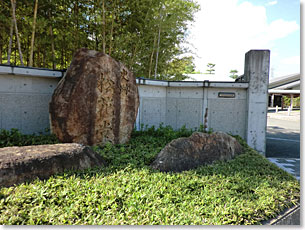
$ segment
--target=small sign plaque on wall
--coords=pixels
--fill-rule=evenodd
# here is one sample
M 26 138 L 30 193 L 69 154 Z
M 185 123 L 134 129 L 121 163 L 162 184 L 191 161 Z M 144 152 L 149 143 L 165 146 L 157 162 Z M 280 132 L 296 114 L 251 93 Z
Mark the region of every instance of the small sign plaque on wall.
M 235 98 L 235 93 L 233 92 L 219 92 L 218 95 L 219 98 Z

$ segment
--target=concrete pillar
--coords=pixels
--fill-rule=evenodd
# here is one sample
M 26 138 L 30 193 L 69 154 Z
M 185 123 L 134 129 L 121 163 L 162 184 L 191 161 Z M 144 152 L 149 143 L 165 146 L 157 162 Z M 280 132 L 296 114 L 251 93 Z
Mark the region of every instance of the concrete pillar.
M 247 144 L 265 156 L 266 150 L 266 136 L 267 118 L 268 96 L 269 71 L 270 59 L 270 50 L 251 50 L 245 54 L 245 66 L 244 73 L 245 81 L 249 82 L 249 86 L 247 94 L 248 107 L 247 114 L 248 112 L 247 121 Z

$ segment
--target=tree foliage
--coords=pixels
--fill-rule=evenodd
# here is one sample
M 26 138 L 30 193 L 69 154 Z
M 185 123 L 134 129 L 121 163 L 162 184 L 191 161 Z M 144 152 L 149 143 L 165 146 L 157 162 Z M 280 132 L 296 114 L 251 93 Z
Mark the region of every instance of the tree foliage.
M 143 0 L 139 1 L 129 0 L 52 0 L 38 1 L 37 17 L 34 19 L 35 0 L 16 0 L 16 18 L 23 57 L 23 61 L 26 66 L 30 66 L 31 56 L 31 46 L 33 34 L 35 34 L 35 41 L 33 47 L 33 62 L 32 66 L 37 67 L 63 69 L 68 67 L 75 51 L 82 47 L 101 51 L 124 63 L 128 67 L 138 76 L 162 79 L 170 79 L 172 73 L 171 66 L 175 66 L 175 62 L 186 60 L 180 56 L 186 51 L 182 44 L 186 41 L 188 25 L 194 20 L 194 13 L 199 9 L 199 5 L 193 0 Z M 10 29 L 12 14 L 10 1 L 0 1 L 0 64 L 7 64 L 8 47 L 10 36 Z M 11 65 L 21 65 L 16 38 L 14 33 L 12 45 Z M 173 74 L 178 76 L 181 72 Z
M 210 63 L 208 63 L 207 66 L 208 69 L 205 71 L 209 72 L 205 74 L 215 74 L 215 69 L 214 68 L 216 64 Z
M 231 74 L 230 77 L 235 80 L 236 79 L 238 78 L 238 71 L 234 69 L 235 70 L 231 70 L 230 73 Z

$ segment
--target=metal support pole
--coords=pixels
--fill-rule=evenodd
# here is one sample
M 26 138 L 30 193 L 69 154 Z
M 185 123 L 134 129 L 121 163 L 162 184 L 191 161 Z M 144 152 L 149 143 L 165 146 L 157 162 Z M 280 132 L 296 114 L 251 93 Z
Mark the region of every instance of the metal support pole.
M 293 94 L 291 94 L 290 97 L 291 97 L 290 100 L 290 105 L 292 111 L 293 109 L 293 97 L 294 99 Z
M 274 107 L 274 94 L 271 94 L 271 107 Z

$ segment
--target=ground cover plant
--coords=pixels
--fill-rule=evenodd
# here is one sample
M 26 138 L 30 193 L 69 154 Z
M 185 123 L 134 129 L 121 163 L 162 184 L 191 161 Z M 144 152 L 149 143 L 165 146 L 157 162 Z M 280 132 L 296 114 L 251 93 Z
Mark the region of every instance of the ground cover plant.
M 299 203 L 300 195 L 300 184 L 295 178 L 271 163 L 252 149 L 248 147 L 242 139 L 237 137 L 244 147 L 244 153 L 229 162 L 221 162 L 180 173 L 163 173 L 150 169 L 149 165 L 161 149 L 170 141 L 178 137 L 191 135 L 191 131 L 185 129 L 174 131 L 169 127 L 133 132 L 130 142 L 124 145 L 115 145 L 95 146 L 94 149 L 106 158 L 108 164 L 107 168 L 95 168 L 80 172 L 74 172 L 70 171 L 63 174 L 55 175 L 44 181 L 39 180 L 6 188 L 0 188 L 0 224 L 106 224 L 135 224 L 142 225 L 146 224 L 185 225 L 258 224 L 263 220 L 277 216 L 280 211 Z
M 34 134 L 23 134 L 17 129 L 12 128 L 14 129 L 8 130 L 0 129 L 0 148 L 4 147 L 19 146 L 37 145 L 50 144 L 54 144 L 59 143 L 59 142 L 55 135 L 49 134 L 48 129 L 47 131 L 46 129 L 44 133 Z

